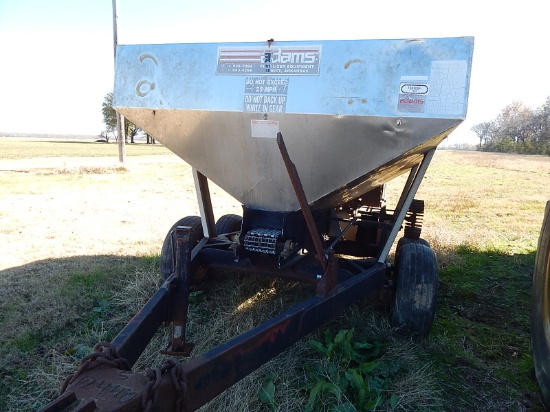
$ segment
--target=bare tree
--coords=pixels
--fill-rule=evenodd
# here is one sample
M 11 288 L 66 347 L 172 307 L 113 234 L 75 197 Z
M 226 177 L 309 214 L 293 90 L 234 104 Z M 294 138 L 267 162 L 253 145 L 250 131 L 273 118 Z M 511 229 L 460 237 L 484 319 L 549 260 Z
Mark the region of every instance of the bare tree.
M 479 139 L 479 143 L 478 150 L 482 150 L 483 144 L 487 142 L 487 140 L 491 138 L 490 137 L 492 132 L 492 126 L 493 126 L 492 122 L 483 122 L 472 127 L 471 130 L 475 132 Z

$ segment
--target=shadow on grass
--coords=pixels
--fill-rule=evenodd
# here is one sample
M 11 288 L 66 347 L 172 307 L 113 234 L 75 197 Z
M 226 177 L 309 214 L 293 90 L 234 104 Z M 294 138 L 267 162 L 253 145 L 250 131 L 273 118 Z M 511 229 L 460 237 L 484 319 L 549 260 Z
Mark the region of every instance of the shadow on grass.
M 509 256 L 495 251 L 482 251 L 460 246 L 450 252 L 450 264 L 441 270 L 436 320 L 430 337 L 419 344 L 419 369 L 427 365 L 433 370 L 443 399 L 445 411 L 544 411 L 535 377 L 530 347 L 530 314 L 532 274 L 535 253 Z M 148 271 L 153 276 L 157 276 L 158 258 L 146 258 L 103 256 L 78 256 L 69 258 L 38 261 L 19 267 L 0 271 L 0 335 L 2 339 L 0 349 L 0 411 L 35 410 L 55 397 L 61 381 L 73 371 L 80 357 L 78 351 L 99 341 L 112 339 L 130 317 L 126 317 L 115 325 L 104 321 L 111 316 L 108 301 L 126 279 L 138 270 Z M 361 303 L 348 313 L 356 314 L 365 311 L 378 311 L 381 316 L 385 315 L 378 306 Z M 345 315 L 338 317 L 338 327 L 343 329 L 357 326 L 357 318 L 346 321 Z M 245 285 L 248 296 L 254 293 Z M 366 336 L 374 332 L 363 331 Z
M 105 304 L 127 276 L 135 272 L 137 267 L 146 268 L 154 264 L 155 259 L 111 256 L 77 256 L 68 258 L 43 260 L 0 271 L 0 411 L 34 411 L 54 398 L 64 378 L 73 372 L 81 357 L 86 354 L 78 351 L 93 346 L 96 342 L 112 339 L 118 331 L 117 327 L 110 329 L 107 321 L 111 314 Z
M 58 328 L 64 329 L 83 315 L 79 312 L 88 304 L 106 297 L 118 286 L 125 276 L 135 271 L 137 267 L 151 265 L 154 258 L 146 258 L 106 256 L 78 256 L 60 259 L 47 259 L 0 271 L 0 293 L 2 304 L 2 312 L 0 312 L 0 332 L 4 346 L 23 329 L 28 328 L 47 337 Z
M 485 410 L 490 411 L 519 410 L 540 411 L 544 410 L 535 376 L 530 341 L 530 314 L 532 281 L 535 253 L 510 255 L 490 250 L 481 251 L 464 246 L 460 246 L 453 250 L 453 263 L 441 270 L 438 297 L 438 309 L 428 349 L 439 372 L 439 378 L 448 400 L 445 410 L 454 411 Z

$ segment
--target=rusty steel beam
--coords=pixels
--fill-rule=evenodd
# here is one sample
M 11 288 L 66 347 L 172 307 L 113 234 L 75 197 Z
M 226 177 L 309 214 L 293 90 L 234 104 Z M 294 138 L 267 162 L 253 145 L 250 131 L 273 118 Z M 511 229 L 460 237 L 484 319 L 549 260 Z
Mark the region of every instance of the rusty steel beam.
M 117 349 L 119 356 L 126 359 L 131 367 L 137 360 L 160 326 L 166 319 L 169 302 L 169 290 L 174 277 L 170 276 L 159 289 L 139 311 L 114 339 L 112 343 Z
M 187 383 L 187 389 L 184 400 L 187 411 L 194 411 L 267 362 L 356 301 L 383 287 L 386 270 L 386 264 L 377 264 L 362 273 L 337 285 L 328 296 L 315 296 L 301 303 L 255 328 L 223 344 L 200 356 L 191 359 L 181 367 Z
M 130 367 L 135 363 L 162 323 L 169 321 L 173 321 L 173 337 L 171 345 L 167 350 L 167 354 L 189 354 L 193 345 L 185 343 L 185 329 L 187 316 L 190 275 L 189 270 L 191 259 L 191 254 L 189 242 L 189 236 L 191 227 L 176 227 L 174 235 L 176 247 L 174 253 L 178 254 L 175 273 L 170 276 L 153 296 L 114 339 L 112 343 L 117 349 L 119 356 L 126 359 Z M 170 300 L 170 295 L 175 296 Z
M 284 141 L 282 133 L 278 131 L 277 136 L 277 143 L 291 182 L 304 217 L 308 229 L 316 250 L 317 258 L 321 264 L 325 273 L 328 266 L 327 260 L 329 259 L 325 256 L 321 236 L 318 231 L 301 181 L 295 165 L 292 161 L 290 157 Z
M 172 235 L 176 246 L 174 253 L 176 254 L 175 275 L 172 292 L 173 297 L 170 309 L 170 320 L 172 323 L 172 340 L 170 346 L 162 353 L 167 355 L 180 356 L 189 356 L 195 344 L 186 342 L 186 329 L 188 313 L 190 286 L 192 274 L 190 273 L 191 255 L 190 238 L 193 227 L 185 226 L 178 226 Z

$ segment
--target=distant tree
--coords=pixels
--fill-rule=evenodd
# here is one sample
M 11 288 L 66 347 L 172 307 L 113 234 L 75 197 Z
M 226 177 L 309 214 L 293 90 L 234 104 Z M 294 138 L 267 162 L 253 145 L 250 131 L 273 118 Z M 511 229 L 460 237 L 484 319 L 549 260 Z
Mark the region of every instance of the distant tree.
M 536 118 L 536 136 L 535 145 L 539 148 L 538 153 L 543 154 L 550 155 L 550 95 L 546 100 L 545 104 L 537 110 L 535 114 Z
M 117 140 L 116 131 L 116 111 L 112 108 L 112 104 L 113 94 L 111 93 L 107 93 L 104 98 L 102 105 L 102 109 L 103 121 L 106 127 L 105 134 L 106 135 L 112 134 Z
M 501 137 L 513 143 L 519 151 L 525 152 L 527 148 L 526 147 L 529 141 L 532 140 L 534 121 L 533 111 L 521 102 L 514 102 L 506 107 L 497 118 L 497 122 L 499 133 Z
M 111 133 L 115 136 L 115 140 L 118 140 L 118 136 L 116 134 L 116 128 L 117 124 L 116 117 L 116 111 L 112 108 L 113 96 L 112 92 L 105 95 L 102 107 L 103 122 L 106 127 L 106 134 Z M 137 126 L 127 119 L 125 119 L 125 129 L 126 143 L 130 138 L 130 143 L 134 143 L 134 138 L 140 130 Z
M 487 142 L 491 135 L 492 122 L 483 122 L 472 127 L 471 130 L 475 132 L 479 139 L 479 145 L 478 150 L 482 150 L 483 144 Z
M 102 131 L 98 137 L 100 141 L 104 141 L 108 143 L 109 143 L 109 139 L 110 139 L 109 135 L 106 131 Z
M 475 132 L 480 140 L 479 150 L 503 152 L 511 152 L 533 154 L 550 154 L 550 97 L 548 97 L 544 105 L 534 110 L 526 106 L 521 102 L 514 102 L 503 109 L 494 121 L 480 123 L 470 129 Z

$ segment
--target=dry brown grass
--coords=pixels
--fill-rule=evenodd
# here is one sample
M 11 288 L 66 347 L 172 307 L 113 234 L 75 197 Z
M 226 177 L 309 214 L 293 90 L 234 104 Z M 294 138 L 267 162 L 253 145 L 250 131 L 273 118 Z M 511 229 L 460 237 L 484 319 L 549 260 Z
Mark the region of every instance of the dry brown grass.
M 101 175 L 105 174 L 122 173 L 126 173 L 129 171 L 127 167 L 123 165 L 118 166 L 83 166 L 71 168 L 67 167 L 56 169 L 42 169 L 36 170 L 36 174 L 41 175 L 75 175 L 96 174 Z
M 188 339 L 196 344 L 194 354 L 199 355 L 226 341 L 254 327 L 310 294 L 311 290 L 300 285 L 271 280 L 254 276 L 244 276 L 228 273 L 216 275 L 218 280 L 210 285 L 199 295 L 198 301 L 191 305 L 188 326 Z M 278 381 L 277 390 L 281 397 L 280 411 L 298 411 L 303 408 L 304 394 L 299 391 L 299 378 L 296 374 L 297 366 L 303 361 L 302 353 L 309 351 L 305 341 L 295 344 L 291 350 L 287 351 L 242 380 L 200 409 L 204 411 L 234 410 L 239 411 L 262 411 L 265 407 L 258 398 L 259 384 L 267 374 Z M 125 281 L 120 291 L 116 293 L 114 300 L 122 312 L 130 309 L 131 312 L 140 308 L 158 287 L 159 281 L 158 270 L 145 272 L 139 271 Z M 160 367 L 167 359 L 158 352 L 166 347 L 169 341 L 170 328 L 161 328 L 135 365 L 134 370 L 139 371 L 151 366 Z
M 63 378 L 73 372 L 78 360 L 73 349 L 80 344 L 92 345 L 108 332 L 115 333 L 147 299 L 159 285 L 158 269 L 153 261 L 147 265 L 134 257 L 157 255 L 169 227 L 181 217 L 198 213 L 190 168 L 175 156 L 166 155 L 132 159 L 121 169 L 116 163 L 106 164 L 101 160 L 78 166 L 66 162 L 44 171 L 42 160 L 36 160 L 39 168 L 29 167 L 28 161 L 0 169 L 0 242 L 2 249 L 0 256 L 0 379 L 18 389 L 6 395 L 6 411 L 34 410 L 53 396 Z M 480 249 L 498 246 L 509 254 L 533 253 L 545 202 L 549 198 L 550 158 L 442 151 L 438 151 L 418 195 L 426 201 L 425 235 L 436 252 L 440 267 L 444 268 L 457 262 L 455 250 L 458 244 Z M 204 294 L 204 301 L 191 308 L 189 332 L 198 354 L 275 314 L 303 295 L 303 291 L 295 285 L 263 279 L 250 280 L 229 273 L 223 282 L 211 284 Z M 426 409 L 441 410 L 445 400 L 421 343 L 404 341 L 394 337 L 382 310 L 359 304 L 327 326 L 358 327 L 364 335 L 378 336 L 389 341 L 387 356 L 398 358 L 407 366 L 399 379 L 392 383 L 391 390 L 400 395 L 396 410 Z M 299 363 L 316 361 L 303 340 L 205 406 L 203 410 L 265 411 L 257 395 L 263 377 L 270 376 L 276 381 L 281 411 L 302 411 L 305 394 L 297 388 Z M 116 293 L 111 302 L 114 314 L 103 323 L 82 327 L 82 322 L 106 291 Z M 161 365 L 165 360 L 157 354 L 168 342 L 168 331 L 162 329 L 140 359 L 135 369 Z M 241 213 L 239 206 L 220 189 L 213 187 L 215 214 Z M 82 277 L 99 276 L 99 282 L 82 286 Z M 396 198 L 397 188 L 392 183 L 389 194 Z M 505 401 L 494 399 L 497 409 Z M 75 294 L 75 290 L 86 290 L 84 295 Z M 205 319 L 204 310 L 213 316 Z M 31 333 L 40 329 L 39 337 Z M 109 273 L 107 278 L 97 273 Z M 61 341 L 52 341 L 58 335 Z
M 174 155 L 131 158 L 123 168 L 128 170 L 122 173 L 116 160 L 110 159 L 113 165 L 104 165 L 104 159 L 97 159 L 98 166 L 87 164 L 69 168 L 70 173 L 66 172 L 67 167 L 62 164 L 52 168 L 29 168 L 27 160 L 21 161 L 21 171 L 4 171 L 0 173 L 0 217 L 3 221 L 0 231 L 0 240 L 5 246 L 5 252 L 0 255 L 0 271 L 38 260 L 76 256 L 110 255 L 135 256 L 151 255 L 158 252 L 168 229 L 183 216 L 199 214 L 190 167 Z M 211 194 L 216 201 L 215 212 L 217 216 L 227 213 L 241 213 L 240 206 L 223 191 L 213 185 Z M 42 162 L 39 158 L 35 163 L 42 167 Z

